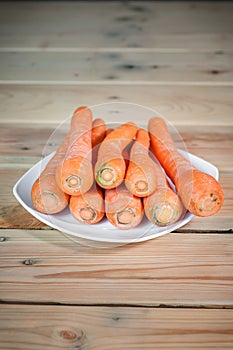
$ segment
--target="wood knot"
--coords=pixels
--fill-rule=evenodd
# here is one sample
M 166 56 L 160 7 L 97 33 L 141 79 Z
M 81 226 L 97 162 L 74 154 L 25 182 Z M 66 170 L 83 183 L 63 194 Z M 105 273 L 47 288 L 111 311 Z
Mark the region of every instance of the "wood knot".
M 117 17 L 116 20 L 116 21 L 123 22 L 131 21 L 133 18 L 130 16 L 119 16 L 121 17 Z
M 147 8 L 146 8 L 142 6 L 133 6 L 130 8 L 132 11 L 139 12 L 147 12 L 148 11 Z
M 61 329 L 60 327 L 56 329 L 54 334 L 56 339 L 64 344 L 72 344 L 72 349 L 81 349 L 81 348 L 84 344 L 86 340 L 86 336 L 84 331 L 81 329 L 76 329 L 72 327 L 62 328 Z
M 5 242 L 7 240 L 6 237 L 0 237 L 0 242 Z
M 143 67 L 139 64 L 135 64 L 127 63 L 128 64 L 124 64 L 118 67 L 121 69 L 122 69 L 122 68 L 126 70 L 141 70 L 142 68 Z
M 117 77 L 113 75 L 108 75 L 104 77 L 105 79 L 109 80 L 113 80 L 117 79 Z
M 26 265 L 32 265 L 36 264 L 36 261 L 32 259 L 27 259 L 23 261 L 23 264 Z
M 136 67 L 132 64 L 126 64 L 125 63 L 124 68 L 129 69 L 133 69 Z
M 114 316 L 112 317 L 113 321 L 117 321 L 116 322 L 120 320 L 120 317 L 118 316 Z
M 215 51 L 216 56 L 217 55 L 221 55 L 224 54 L 224 51 L 222 50 L 219 50 Z
M 72 340 L 70 341 L 77 339 L 77 337 L 76 333 L 70 330 L 62 330 L 60 331 L 60 335 L 63 339 L 68 340 Z
M 220 71 L 216 69 L 212 69 L 214 70 L 211 70 L 211 74 L 212 74 L 216 75 L 220 73 Z

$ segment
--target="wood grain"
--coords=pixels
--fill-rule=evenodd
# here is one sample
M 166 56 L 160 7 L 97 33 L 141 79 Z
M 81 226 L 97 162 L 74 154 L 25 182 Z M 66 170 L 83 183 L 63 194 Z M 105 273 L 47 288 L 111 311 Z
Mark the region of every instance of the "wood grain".
M 160 113 L 176 126 L 183 124 L 188 125 L 233 125 L 233 87 L 225 87 L 211 86 L 207 87 L 195 86 L 132 86 L 126 86 L 122 85 L 116 86 L 110 84 L 97 86 L 90 85 L 80 86 L 60 86 L 55 83 L 50 86 L 18 85 L 8 85 L 0 86 L 1 122 L 10 123 L 55 123 L 59 124 L 69 117 L 73 111 L 77 106 L 82 105 L 94 106 L 99 104 L 108 103 L 109 112 L 116 110 L 119 102 L 136 104 L 151 109 Z M 114 118 L 119 118 L 119 115 L 112 114 Z
M 61 349 L 98 350 L 189 349 L 230 350 L 233 345 L 233 266 L 232 261 L 233 251 L 232 218 L 233 196 L 232 180 L 233 112 L 233 35 L 232 16 L 233 4 L 229 2 L 104 2 L 92 3 L 68 1 L 64 2 L 6 2 L 0 2 L 0 103 L 1 107 L 0 126 L 0 285 L 0 349 L 19 350 Z M 39 160 L 46 144 L 48 154 L 56 147 L 61 134 L 61 129 L 50 139 L 52 132 L 80 105 L 92 106 L 106 103 L 101 110 L 94 106 L 94 116 L 120 122 L 130 117 L 134 104 L 147 107 L 140 115 L 140 121 L 146 120 L 152 109 L 154 114 L 160 113 L 176 126 L 190 151 L 220 167 L 220 179 L 225 195 L 224 205 L 220 212 L 209 218 L 195 218 L 177 232 L 139 244 L 114 245 L 71 237 L 48 227 L 33 217 L 17 202 L 12 193 L 13 186 L 26 170 Z M 119 112 L 120 102 L 127 103 L 124 115 Z
M 35 48 L 42 50 L 61 48 L 71 50 L 83 48 L 87 49 L 92 48 L 128 48 L 136 50 L 143 48 L 168 49 L 168 50 L 213 51 L 232 50 L 232 4 L 228 2 L 200 2 L 196 3 L 190 2 L 175 2 L 171 3 L 163 2 L 109 2 L 98 2 L 98 6 L 83 2 L 71 2 L 61 3 L 45 2 L 24 3 L 1 1 L 0 20 L 0 30 L 1 34 L 0 47 L 12 49 Z
M 2 305 L 0 319 L 0 334 L 1 340 L 0 349 L 33 350 L 49 349 L 54 350 L 60 349 L 99 350 L 122 350 L 163 349 L 167 350 L 174 349 L 210 349 L 232 349 L 233 336 L 231 330 L 233 319 L 233 310 L 228 310 L 158 309 L 135 308 L 121 307 L 116 308 L 110 307 L 83 307 L 77 306 L 69 307 L 65 306 L 9 305 Z
M 46 302 L 72 304 L 103 304 L 148 305 L 184 306 L 233 307 L 233 279 L 232 273 L 233 235 L 229 234 L 198 234 L 194 235 L 173 233 L 144 243 L 119 246 L 113 245 L 103 245 L 85 241 L 91 246 L 84 246 L 76 243 L 54 230 L 5 230 L 2 234 L 0 245 L 1 256 L 0 261 L 1 270 L 0 279 L 1 284 L 0 299 L 6 302 Z M 106 249 L 100 249 L 102 245 Z
M 107 82 L 112 84 L 122 82 L 145 84 L 149 82 L 155 83 L 187 82 L 189 85 L 197 82 L 220 83 L 231 82 L 233 86 L 233 53 L 224 53 L 220 55 L 218 53 L 172 53 L 135 53 L 110 52 L 106 53 L 96 52 L 79 53 L 35 52 L 1 52 L 0 57 L 1 68 L 0 77 L 0 83 L 34 83 L 39 82 L 44 84 L 54 82 L 60 84 L 90 82 L 96 83 Z
M 0 172 L 1 184 L 5 184 L 1 186 L 0 199 L 0 228 L 5 228 L 15 226 L 19 228 L 25 225 L 29 228 L 36 228 L 45 227 L 45 225 L 40 222 L 26 211 L 18 202 L 15 198 L 13 194 L 13 186 L 18 180 L 26 171 L 26 169 L 18 167 L 11 169 L 5 170 L 1 169 Z

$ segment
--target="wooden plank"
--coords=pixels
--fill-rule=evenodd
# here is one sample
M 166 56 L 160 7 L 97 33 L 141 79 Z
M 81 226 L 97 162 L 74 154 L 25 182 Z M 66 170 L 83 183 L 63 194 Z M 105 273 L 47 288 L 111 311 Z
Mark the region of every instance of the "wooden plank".
M 53 48 L 63 48 L 73 50 L 81 48 L 131 48 L 135 49 L 148 48 L 178 50 L 229 50 L 233 48 L 232 33 L 232 4 L 228 2 L 200 2 L 196 3 L 190 2 L 140 2 L 118 2 L 102 3 L 68 2 L 55 4 L 51 2 L 7 2 L 1 2 L 0 19 L 0 46 L 4 48 L 38 48 L 42 50 Z
M 160 113 L 165 116 L 168 120 L 177 126 L 182 124 L 189 125 L 233 125 L 233 87 L 225 87 L 211 86 L 207 87 L 195 86 L 132 86 L 126 86 L 122 85 L 116 86 L 110 84 L 106 86 L 102 85 L 98 86 L 89 85 L 81 86 L 59 86 L 55 84 L 50 86 L 16 85 L 10 85 L 0 86 L 1 122 L 8 123 L 30 123 L 34 122 L 39 123 L 60 123 L 70 116 L 73 111 L 79 105 L 86 105 L 91 106 L 108 103 L 107 107 L 110 113 L 118 109 L 118 102 L 131 103 L 151 109 Z M 113 113 L 114 118 L 120 118 Z M 136 108 L 133 104 L 131 108 Z
M 56 125 L 50 124 L 25 124 L 0 124 L 0 139 L 3 141 L 0 144 L 0 167 L 11 168 L 23 167 L 26 169 L 41 159 L 42 154 L 48 154 L 55 150 L 65 134 L 65 127 L 56 128 Z M 232 152 L 233 146 L 233 126 L 219 126 L 179 125 L 176 129 L 178 134 L 174 133 L 174 137 L 177 147 L 184 149 L 214 164 L 222 171 L 229 171 L 233 170 L 233 156 Z
M 62 84 L 72 83 L 93 82 L 110 82 L 113 84 L 116 82 L 123 82 L 146 83 L 151 82 L 155 83 L 186 82 L 190 84 L 198 82 L 218 83 L 233 82 L 233 53 L 224 53 L 220 55 L 216 53 L 156 53 L 152 52 L 148 53 L 133 53 L 111 52 L 107 53 L 95 52 L 62 53 L 52 52 L 5 52 L 1 52 L 0 55 L 1 70 L 0 75 L 0 83 L 8 83 L 39 82 L 44 84 L 54 82 Z
M 13 195 L 12 191 L 14 185 L 21 176 L 26 172 L 26 168 L 22 169 L 20 166 L 17 168 L 5 170 L 1 169 L 0 172 L 1 184 L 4 184 L 1 186 L 0 201 L 0 228 L 4 228 L 14 226 L 20 227 L 26 225 L 26 227 L 35 228 L 45 227 L 45 225 L 40 222 L 27 212 L 17 201 Z
M 28 170 L 23 167 L 8 166 L 0 170 L 0 182 L 5 185 L 2 186 L 0 194 L 0 228 L 11 228 L 34 229 L 40 227 L 47 227 L 41 223 L 30 214 L 17 202 L 12 193 L 12 189 L 17 180 Z M 181 232 L 192 231 L 201 231 L 205 232 L 212 231 L 228 231 L 232 230 L 233 219 L 232 218 L 233 195 L 232 180 L 232 172 L 220 172 L 220 182 L 223 187 L 225 198 L 223 206 L 219 212 L 213 216 L 204 218 L 198 217 L 193 218 L 192 221 L 180 229 Z
M 1 305 L 0 324 L 1 328 L 0 333 L 1 340 L 0 349 L 30 350 L 55 349 L 88 349 L 105 350 L 110 349 L 114 350 L 151 349 L 163 349 L 167 350 L 174 349 L 219 349 L 223 350 L 232 349 L 233 337 L 231 330 L 233 319 L 233 310 L 208 310 L 143 308 L 113 307 L 83 307 L 77 306 L 69 307 L 65 306 L 13 305 Z
M 188 306 L 233 307 L 233 278 L 232 274 L 233 234 L 198 234 L 194 235 L 172 234 L 139 244 L 116 246 L 100 249 L 101 245 L 84 246 L 77 244 L 55 231 L 17 230 L 5 230 L 1 235 L 8 238 L 4 241 L 1 237 L 0 247 L 1 253 L 0 263 L 1 269 L 0 279 L 1 283 L 0 300 L 7 302 L 46 302 L 72 304 L 106 304 L 145 305 Z

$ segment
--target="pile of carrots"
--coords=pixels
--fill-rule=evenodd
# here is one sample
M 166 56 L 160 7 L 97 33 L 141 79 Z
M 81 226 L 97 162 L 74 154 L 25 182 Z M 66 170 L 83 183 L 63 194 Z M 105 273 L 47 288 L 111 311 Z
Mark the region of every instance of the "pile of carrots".
M 198 216 L 209 216 L 214 214 L 222 207 L 224 196 L 221 186 L 213 177 L 194 168 L 191 163 L 178 152 L 164 120 L 157 117 L 150 119 L 147 130 L 138 128 L 135 123 L 129 122 L 121 125 L 115 129 L 107 129 L 105 122 L 101 119 L 93 119 L 91 110 L 86 107 L 79 107 L 73 114 L 70 125 L 70 130 L 46 167 L 32 186 L 31 196 L 34 207 L 40 212 L 48 214 L 55 214 L 65 209 L 68 204 L 71 214 L 80 222 L 88 224 L 94 224 L 102 220 L 105 215 L 111 224 L 121 229 L 129 229 L 138 226 L 144 215 L 155 225 L 164 226 L 172 224 L 178 221 L 186 210 Z M 176 187 L 175 192 L 169 185 L 167 175 Z M 157 160 L 151 157 L 150 148 Z

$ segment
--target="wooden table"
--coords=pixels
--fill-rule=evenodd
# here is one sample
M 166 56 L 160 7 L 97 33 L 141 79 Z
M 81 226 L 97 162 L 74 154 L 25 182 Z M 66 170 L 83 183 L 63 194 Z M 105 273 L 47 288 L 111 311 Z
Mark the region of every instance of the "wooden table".
M 233 28 L 232 24 L 233 4 L 229 2 L 109 2 L 104 3 L 54 2 L 0 2 L 0 78 L 1 132 L 0 171 L 1 180 L 0 203 L 1 219 L 0 248 L 1 252 L 0 293 L 0 349 L 130 350 L 160 349 L 233 349 L 233 281 L 232 189 L 233 159 Z M 46 226 L 27 213 L 12 195 L 12 187 L 22 174 L 40 159 L 44 145 L 52 131 L 79 105 L 90 105 L 112 101 L 132 102 L 155 109 L 167 117 L 178 129 L 191 152 L 215 164 L 220 170 L 220 180 L 225 192 L 224 206 L 217 215 L 207 218 L 196 218 L 176 232 L 147 242 L 105 249 L 98 249 L 73 242 L 61 233 Z

